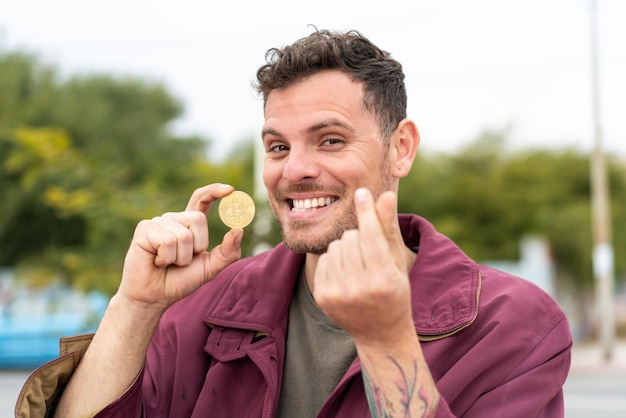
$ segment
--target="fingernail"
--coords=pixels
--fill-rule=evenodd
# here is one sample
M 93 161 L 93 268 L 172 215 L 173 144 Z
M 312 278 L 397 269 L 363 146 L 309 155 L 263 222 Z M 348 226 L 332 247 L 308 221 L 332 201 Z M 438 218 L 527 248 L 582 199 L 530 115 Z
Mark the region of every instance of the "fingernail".
M 242 230 L 235 239 L 234 243 L 237 248 L 240 248 L 241 246 L 242 241 L 243 237 L 243 230 Z
M 358 203 L 363 203 L 367 201 L 368 193 L 368 192 L 366 188 L 358 188 L 355 192 L 355 202 Z

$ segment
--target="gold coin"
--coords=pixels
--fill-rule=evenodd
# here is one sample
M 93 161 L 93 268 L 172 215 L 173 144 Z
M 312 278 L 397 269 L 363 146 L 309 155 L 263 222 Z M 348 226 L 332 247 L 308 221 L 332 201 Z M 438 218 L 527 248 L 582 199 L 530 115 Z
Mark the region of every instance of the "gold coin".
M 255 215 L 255 204 L 252 198 L 244 192 L 240 191 L 233 191 L 232 193 L 222 198 L 220 201 L 218 209 L 219 215 L 223 223 L 231 228 L 242 228 L 250 224 Z

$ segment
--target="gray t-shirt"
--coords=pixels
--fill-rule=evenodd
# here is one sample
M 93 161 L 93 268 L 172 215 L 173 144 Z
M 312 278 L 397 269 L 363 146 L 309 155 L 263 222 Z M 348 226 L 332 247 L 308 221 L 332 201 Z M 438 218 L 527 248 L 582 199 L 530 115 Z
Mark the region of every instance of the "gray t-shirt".
M 290 305 L 286 346 L 286 356 L 283 374 L 283 381 L 277 411 L 277 417 L 291 418 L 296 417 L 300 418 L 315 417 L 327 399 L 333 391 L 357 355 L 352 338 L 327 317 L 312 297 L 301 269 Z

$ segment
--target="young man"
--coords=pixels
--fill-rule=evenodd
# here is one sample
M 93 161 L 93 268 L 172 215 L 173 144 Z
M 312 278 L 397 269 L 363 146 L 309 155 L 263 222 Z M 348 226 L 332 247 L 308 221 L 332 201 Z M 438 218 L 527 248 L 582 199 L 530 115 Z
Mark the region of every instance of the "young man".
M 238 261 L 243 230 L 233 228 L 213 251 L 206 252 L 209 242 L 206 219 L 211 203 L 234 190 L 229 185 L 213 184 L 194 191 L 185 212 L 171 213 L 138 224 L 126 258 L 120 288 L 112 299 L 96 335 L 66 341 L 62 347 L 63 357 L 43 367 L 25 386 L 17 405 L 18 417 L 44 416 L 47 397 L 49 413 L 56 408 L 56 417 L 207 417 L 365 417 L 369 416 L 558 417 L 564 413 L 562 388 L 569 370 L 571 337 L 565 316 L 552 299 L 528 282 L 475 263 L 422 217 L 396 214 L 398 180 L 409 173 L 420 141 L 416 125 L 406 117 L 406 95 L 401 65 L 357 32 L 340 33 L 317 31 L 287 47 L 270 51 L 267 63 L 257 72 L 258 88 L 264 98 L 265 122 L 261 136 L 266 150 L 264 178 L 272 207 L 285 241 L 269 252 Z

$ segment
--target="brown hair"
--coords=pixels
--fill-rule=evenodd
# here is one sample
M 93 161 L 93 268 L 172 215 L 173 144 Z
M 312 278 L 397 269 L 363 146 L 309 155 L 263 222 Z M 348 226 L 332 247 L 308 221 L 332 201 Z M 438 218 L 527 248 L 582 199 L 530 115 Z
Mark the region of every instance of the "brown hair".
M 271 91 L 287 87 L 305 78 L 321 71 L 335 69 L 345 72 L 352 79 L 363 83 L 364 107 L 376 115 L 384 143 L 386 143 L 400 121 L 406 117 L 407 96 L 401 64 L 391 57 L 389 53 L 380 49 L 357 31 L 335 32 L 324 30 L 316 30 L 312 34 L 286 47 L 269 49 L 266 54 L 266 63 L 258 69 L 255 88 L 263 96 L 264 104 Z

